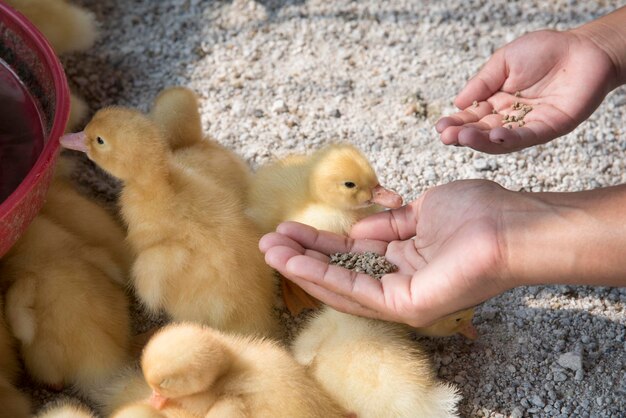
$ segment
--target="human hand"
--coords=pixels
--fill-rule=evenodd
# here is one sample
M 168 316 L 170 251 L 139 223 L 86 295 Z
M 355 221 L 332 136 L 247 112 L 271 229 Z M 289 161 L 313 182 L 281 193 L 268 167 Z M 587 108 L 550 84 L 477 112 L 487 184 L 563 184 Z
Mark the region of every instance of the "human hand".
M 591 115 L 611 89 L 619 85 L 615 64 L 606 52 L 581 31 L 560 32 L 544 30 L 527 34 L 497 50 L 484 66 L 467 84 L 455 99 L 455 105 L 462 111 L 442 118 L 436 123 L 436 129 L 441 135 L 441 141 L 447 145 L 460 145 L 491 154 L 507 153 L 550 141 L 571 131 Z M 523 122 L 503 123 L 504 115 L 519 115 L 524 112 L 512 110 L 514 102 L 524 103 L 532 108 L 523 118 Z
M 315 297 L 341 311 L 358 315 L 405 323 L 415 327 L 424 326 L 447 314 L 473 306 L 512 287 L 507 273 L 505 249 L 502 245 L 501 216 L 503 206 L 517 195 L 489 181 L 474 180 L 456 182 L 430 189 L 415 201 L 401 208 L 376 214 L 361 221 L 354 226 L 349 238 L 290 222 L 279 225 L 276 232 L 265 235 L 259 242 L 267 263 Z M 383 255 L 399 268 L 397 272 L 385 275 L 379 282 L 366 274 L 352 272 L 341 267 L 329 264 L 329 254 L 337 252 L 363 252 L 370 251 Z

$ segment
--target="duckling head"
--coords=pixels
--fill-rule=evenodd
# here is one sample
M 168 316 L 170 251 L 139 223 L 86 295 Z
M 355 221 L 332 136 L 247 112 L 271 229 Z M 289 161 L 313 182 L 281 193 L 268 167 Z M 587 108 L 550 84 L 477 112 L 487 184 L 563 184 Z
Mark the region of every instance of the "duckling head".
M 85 152 L 89 158 L 105 170 L 121 180 L 126 180 L 138 176 L 143 172 L 155 171 L 155 166 L 164 164 L 167 149 L 154 122 L 140 112 L 132 109 L 117 107 L 109 107 L 97 112 L 82 132 L 64 135 L 61 139 L 61 144 L 66 148 Z
M 402 206 L 402 198 L 396 193 L 381 186 L 373 169 L 365 156 L 353 146 L 348 144 L 328 146 L 313 156 L 313 166 L 309 184 L 312 193 L 318 200 L 335 207 L 346 210 L 353 210 L 367 207 L 373 204 L 377 204 L 389 208 L 396 208 Z
M 460 334 L 471 340 L 478 338 L 478 333 L 472 322 L 474 314 L 474 308 L 471 308 L 462 310 L 446 316 L 440 319 L 428 327 L 418 328 L 418 333 L 423 335 L 444 337 Z
M 214 331 L 196 324 L 177 324 L 166 327 L 152 338 L 144 349 L 141 360 L 141 367 L 146 381 L 153 391 L 150 403 L 159 410 L 163 408 L 170 399 L 177 399 L 208 391 L 213 384 L 230 367 L 230 354 L 226 346 L 218 340 Z

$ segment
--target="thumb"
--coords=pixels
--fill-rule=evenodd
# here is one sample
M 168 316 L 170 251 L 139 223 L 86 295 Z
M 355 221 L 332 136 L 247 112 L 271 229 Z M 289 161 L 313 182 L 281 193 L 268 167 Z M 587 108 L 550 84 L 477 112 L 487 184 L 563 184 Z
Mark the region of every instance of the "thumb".
M 465 86 L 457 96 L 454 103 L 459 109 L 464 109 L 470 106 L 475 101 L 484 101 L 490 97 L 502 87 L 508 75 L 508 71 L 504 55 L 503 50 L 499 48 L 492 56 L 483 67 L 479 70 L 477 74 L 469 80 Z
M 396 240 L 404 240 L 415 236 L 417 220 L 417 211 L 419 199 L 401 208 L 384 211 L 370 216 L 356 223 L 351 230 L 349 236 L 355 239 L 371 239 L 389 242 Z

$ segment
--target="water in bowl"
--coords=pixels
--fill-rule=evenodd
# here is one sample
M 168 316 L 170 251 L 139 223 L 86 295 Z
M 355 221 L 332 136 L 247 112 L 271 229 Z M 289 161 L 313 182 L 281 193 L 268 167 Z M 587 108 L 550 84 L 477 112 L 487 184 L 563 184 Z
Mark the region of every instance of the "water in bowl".
M 44 137 L 42 121 L 34 101 L 24 85 L 6 63 L 0 59 L 0 203 L 4 201 L 17 187 L 27 174 L 34 164 L 42 150 Z

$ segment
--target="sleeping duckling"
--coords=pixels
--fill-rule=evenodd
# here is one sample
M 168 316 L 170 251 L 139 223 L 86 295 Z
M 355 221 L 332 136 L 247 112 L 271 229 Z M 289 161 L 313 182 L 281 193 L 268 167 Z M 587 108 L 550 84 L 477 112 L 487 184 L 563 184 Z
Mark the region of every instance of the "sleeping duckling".
M 95 414 L 86 407 L 74 401 L 65 400 L 46 408 L 43 412 L 39 413 L 35 418 L 96 418 Z
M 414 342 L 409 341 L 401 325 L 353 316 L 339 312 L 327 307 L 307 323 L 293 343 L 292 350 L 297 361 L 308 367 L 310 372 L 339 403 L 343 408 L 355 412 L 359 418 L 389 418 L 393 417 L 428 418 L 456 417 L 456 404 L 461 398 L 453 386 L 438 382 L 429 360 Z
M 474 314 L 474 308 L 470 308 L 453 313 L 438 320 L 432 325 L 425 327 L 413 328 L 417 334 L 425 336 L 445 337 L 454 335 L 458 333 L 469 339 L 473 340 L 478 337 L 478 333 L 472 322 Z
M 17 390 L 12 384 L 15 380 L 19 371 L 19 365 L 15 350 L 13 337 L 9 333 L 8 328 L 4 320 L 4 310 L 2 298 L 0 296 L 0 405 L 3 405 L 0 409 L 0 418 L 26 418 L 30 416 L 30 404 L 26 396 Z
M 41 31 L 58 55 L 70 52 L 86 50 L 92 46 L 97 36 L 96 22 L 94 14 L 80 7 L 63 0 L 4 0 L 10 5 L 22 13 Z M 87 115 L 87 104 L 73 92 L 70 96 L 70 115 L 66 129 L 72 129 Z
M 0 277 L 9 286 L 6 296 L 6 318 L 12 333 L 18 340 L 26 368 L 35 379 L 54 389 L 62 389 L 66 384 L 74 383 L 82 390 L 93 385 L 129 360 L 128 351 L 130 336 L 130 316 L 125 292 L 101 267 L 100 260 L 92 261 L 95 254 L 106 254 L 106 250 L 92 247 L 44 215 L 38 215 L 31 224 L 23 236 L 4 258 L 0 270 Z
M 272 232 L 280 222 L 289 220 L 307 224 L 318 229 L 346 235 L 354 223 L 367 216 L 383 209 L 383 207 L 396 208 L 402 205 L 402 198 L 394 192 L 380 186 L 377 176 L 365 156 L 353 146 L 348 144 L 326 146 L 310 156 L 294 155 L 260 168 L 254 175 L 248 196 L 248 213 L 264 233 Z M 281 278 L 282 295 L 287 307 L 292 314 L 297 314 L 304 309 L 318 307 L 319 302 L 291 281 Z
M 157 96 L 149 116 L 158 124 L 172 151 L 177 162 L 196 171 L 200 174 L 215 180 L 232 192 L 244 202 L 251 179 L 251 173 L 248 166 L 233 152 L 209 137 L 203 137 L 198 97 L 192 90 L 182 87 L 171 87 L 164 90 Z
M 178 406 L 197 416 L 244 417 L 285 417 L 314 418 L 346 417 L 344 413 L 331 397 L 308 375 L 304 367 L 300 366 L 286 350 L 269 340 L 225 334 L 213 329 L 193 324 L 177 324 L 168 326 L 153 337 L 146 347 L 141 360 L 141 364 L 145 379 L 152 389 L 151 405 L 168 416 L 169 406 Z
M 137 254 L 133 267 L 133 283 L 137 294 L 146 307 L 154 312 L 164 309 L 174 320 L 199 322 L 225 330 L 259 334 L 274 334 L 277 323 L 273 310 L 275 284 L 272 271 L 266 264 L 257 244 L 260 234 L 252 222 L 246 217 L 240 204 L 231 192 L 209 177 L 202 176 L 175 161 L 157 125 L 146 116 L 135 110 L 120 108 L 107 108 L 96 113 L 83 132 L 64 136 L 60 142 L 66 147 L 86 152 L 90 159 L 124 183 L 120 199 L 122 215 L 128 226 L 128 240 Z

